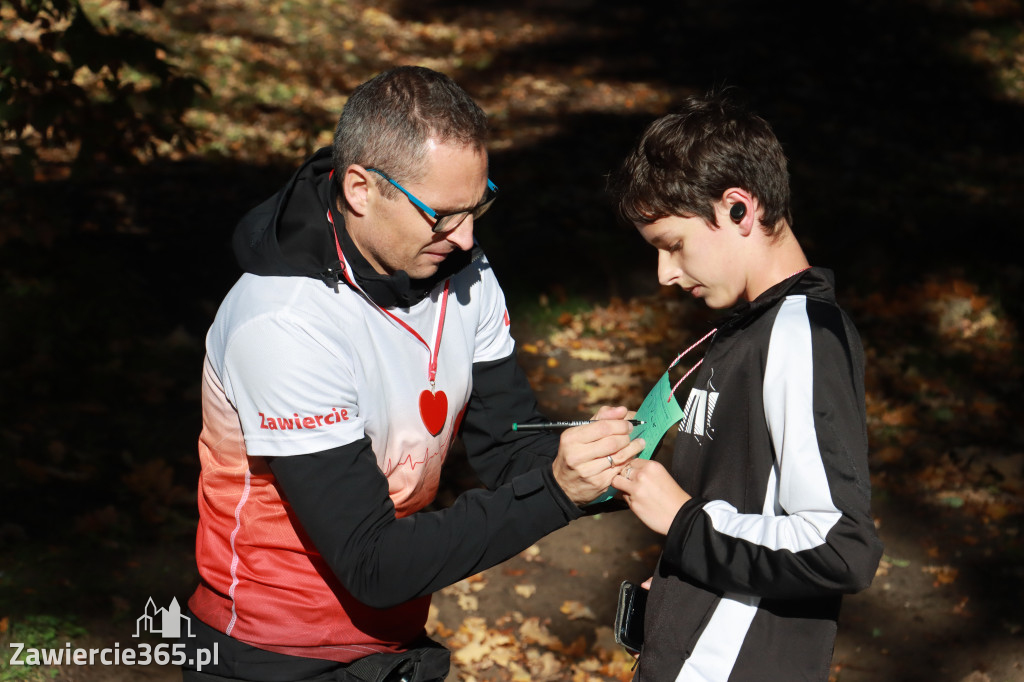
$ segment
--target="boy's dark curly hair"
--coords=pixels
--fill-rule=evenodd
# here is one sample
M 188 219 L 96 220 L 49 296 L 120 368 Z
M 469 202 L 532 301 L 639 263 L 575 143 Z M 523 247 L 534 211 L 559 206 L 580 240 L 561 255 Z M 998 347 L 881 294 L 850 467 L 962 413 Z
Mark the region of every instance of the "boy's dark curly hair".
M 619 215 L 629 224 L 648 224 L 667 216 L 700 217 L 717 227 L 713 206 L 729 188 L 738 187 L 746 190 L 758 199 L 762 212 L 761 221 L 766 233 L 771 236 L 777 233 L 783 221 L 792 226 L 787 161 L 780 144 L 768 123 L 736 101 L 729 89 L 700 97 L 688 97 L 677 111 L 659 118 L 648 126 L 636 146 L 617 171 L 609 177 L 608 190 L 616 204 Z

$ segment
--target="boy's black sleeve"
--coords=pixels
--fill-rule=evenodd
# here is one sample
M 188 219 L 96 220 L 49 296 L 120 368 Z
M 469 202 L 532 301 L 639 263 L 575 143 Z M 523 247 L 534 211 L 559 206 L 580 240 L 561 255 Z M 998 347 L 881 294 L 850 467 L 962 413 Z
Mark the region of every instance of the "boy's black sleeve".
M 778 598 L 799 598 L 860 591 L 870 584 L 882 552 L 869 508 L 870 488 L 867 467 L 867 442 L 863 378 L 863 353 L 855 330 L 839 309 L 832 305 L 800 297 L 784 302 L 773 324 L 765 366 L 762 390 L 765 417 L 775 454 L 769 498 L 762 513 L 741 513 L 726 501 L 693 499 L 683 506 L 668 532 L 663 559 L 683 574 L 718 590 Z

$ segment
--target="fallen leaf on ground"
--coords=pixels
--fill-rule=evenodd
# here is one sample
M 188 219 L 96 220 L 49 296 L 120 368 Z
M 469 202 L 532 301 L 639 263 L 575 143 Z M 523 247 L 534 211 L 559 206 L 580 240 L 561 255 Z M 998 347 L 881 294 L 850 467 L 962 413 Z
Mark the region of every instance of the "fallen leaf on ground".
M 974 671 L 963 678 L 962 678 L 960 682 L 990 682 L 991 678 L 985 673 L 980 671 Z
M 520 555 L 523 559 L 529 562 L 539 561 L 543 560 L 540 555 L 542 550 L 536 545 L 532 545 L 522 552 Z
M 565 600 L 560 608 L 561 613 L 566 614 L 570 620 L 586 619 L 593 620 L 597 620 L 591 609 L 587 606 L 578 601 L 572 600 Z
M 562 647 L 561 639 L 551 634 L 547 627 L 541 623 L 539 618 L 535 617 L 530 617 L 523 622 L 519 629 L 519 636 L 526 644 L 537 644 L 546 648 L 553 649 Z
M 479 670 L 484 670 L 495 664 L 505 668 L 517 656 L 515 640 L 506 634 L 488 628 L 484 618 L 472 617 L 465 619 L 450 643 L 453 648 L 452 657 L 457 664 L 464 666 L 473 666 Z
M 526 663 L 528 668 L 532 675 L 534 680 L 553 680 L 560 679 L 563 666 L 553 653 L 549 651 L 541 653 L 533 649 L 527 650 Z
M 569 354 L 572 358 L 584 361 L 593 362 L 609 362 L 613 360 L 613 356 L 610 352 L 594 349 L 583 348 L 578 350 L 570 350 Z
M 934 586 L 937 587 L 944 584 L 950 584 L 954 582 L 958 575 L 958 569 L 948 565 L 941 566 L 926 566 L 922 567 L 922 571 L 928 574 L 935 576 Z
M 519 584 L 514 587 L 514 591 L 519 595 L 525 598 L 531 598 L 536 591 L 536 585 L 530 584 Z
M 441 590 L 442 594 L 451 596 L 460 595 L 465 595 L 481 591 L 487 586 L 487 578 L 482 574 L 476 574 L 444 588 Z
M 479 601 L 476 596 L 465 594 L 460 594 L 457 598 L 457 603 L 460 609 L 467 611 L 474 612 L 478 610 L 479 606 Z

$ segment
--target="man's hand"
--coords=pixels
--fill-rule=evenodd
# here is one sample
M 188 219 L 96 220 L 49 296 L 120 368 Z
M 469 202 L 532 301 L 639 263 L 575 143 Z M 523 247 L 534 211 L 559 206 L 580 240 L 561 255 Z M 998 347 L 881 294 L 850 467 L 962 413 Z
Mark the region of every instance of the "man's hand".
M 553 471 L 556 481 L 571 500 L 579 506 L 595 499 L 608 489 L 616 475 L 626 463 L 634 459 L 645 448 L 642 437 L 629 441 L 633 426 L 626 421 L 628 410 L 624 407 L 602 407 L 594 418 L 594 423 L 565 430 L 562 434 L 558 453 L 553 463 Z
M 639 519 L 651 530 L 666 535 L 679 510 L 691 497 L 686 491 L 682 489 L 663 465 L 653 460 L 634 459 L 626 467 L 622 467 L 611 484 L 623 493 L 623 498 Z

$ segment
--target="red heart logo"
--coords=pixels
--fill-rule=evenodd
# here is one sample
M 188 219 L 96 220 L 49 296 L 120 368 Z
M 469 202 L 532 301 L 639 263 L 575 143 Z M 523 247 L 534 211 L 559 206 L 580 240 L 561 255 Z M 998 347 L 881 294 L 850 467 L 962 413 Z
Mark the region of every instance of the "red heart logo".
M 435 437 L 441 432 L 447 419 L 448 405 L 446 394 L 442 391 L 434 393 L 428 390 L 423 390 L 419 398 L 419 408 L 422 421 L 430 434 Z

